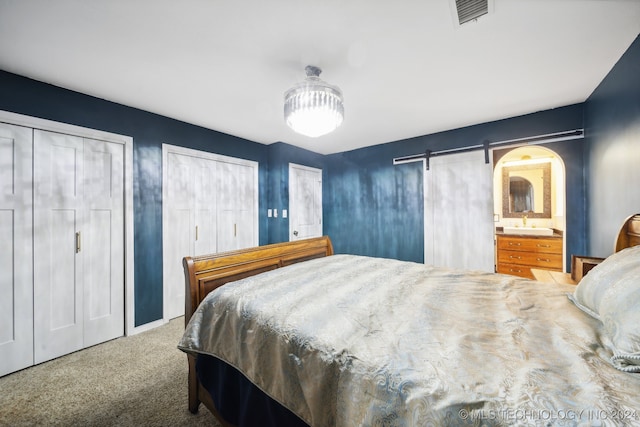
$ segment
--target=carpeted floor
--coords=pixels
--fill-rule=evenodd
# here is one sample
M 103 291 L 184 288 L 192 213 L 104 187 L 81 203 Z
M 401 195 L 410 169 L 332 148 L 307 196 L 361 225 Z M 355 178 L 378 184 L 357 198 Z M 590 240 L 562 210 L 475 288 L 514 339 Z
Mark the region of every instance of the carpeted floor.
M 130 337 L 124 337 L 71 354 L 0 378 L 0 426 L 216 426 L 220 426 L 208 410 L 201 405 L 198 415 L 191 414 L 187 408 L 187 364 L 185 354 L 176 348 L 184 327 L 184 319 L 180 317 L 158 328 Z

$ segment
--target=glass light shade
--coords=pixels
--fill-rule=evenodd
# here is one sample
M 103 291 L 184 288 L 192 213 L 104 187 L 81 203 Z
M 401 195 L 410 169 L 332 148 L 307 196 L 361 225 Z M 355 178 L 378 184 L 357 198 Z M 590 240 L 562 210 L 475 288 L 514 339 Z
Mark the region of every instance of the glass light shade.
M 317 67 L 306 66 L 307 79 L 285 92 L 284 113 L 286 124 L 296 132 L 311 137 L 318 137 L 331 132 L 341 125 L 344 115 L 343 99 L 342 93 L 338 87 L 330 85 L 319 78 L 321 70 Z

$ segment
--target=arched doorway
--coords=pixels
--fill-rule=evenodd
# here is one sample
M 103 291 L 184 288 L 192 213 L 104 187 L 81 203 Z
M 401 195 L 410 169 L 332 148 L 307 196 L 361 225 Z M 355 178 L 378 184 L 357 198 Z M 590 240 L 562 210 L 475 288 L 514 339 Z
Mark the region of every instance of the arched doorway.
M 497 232 L 518 227 L 525 233 L 531 232 L 532 235 L 545 229 L 552 229 L 555 235 L 562 235 L 563 255 L 566 251 L 566 209 L 565 168 L 563 160 L 556 152 L 542 146 L 533 145 L 494 151 L 494 172 L 493 177 L 494 199 L 494 220 Z M 564 255 L 562 261 L 562 271 L 568 271 Z M 498 253 L 496 253 L 496 266 L 498 259 Z

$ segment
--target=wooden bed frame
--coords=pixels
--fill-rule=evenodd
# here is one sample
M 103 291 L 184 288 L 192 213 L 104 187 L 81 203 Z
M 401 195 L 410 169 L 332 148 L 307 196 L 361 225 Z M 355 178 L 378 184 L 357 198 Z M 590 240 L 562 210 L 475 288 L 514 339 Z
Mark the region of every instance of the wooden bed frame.
M 303 261 L 333 255 L 333 248 L 329 238 L 325 236 L 317 238 L 274 244 L 234 251 L 193 257 L 184 257 L 183 262 L 186 288 L 185 307 L 185 327 L 201 302 L 208 293 L 228 282 L 234 281 Z M 188 354 L 189 373 L 188 380 L 189 410 L 195 414 L 202 402 L 225 427 L 230 425 L 219 414 L 208 392 L 199 382 L 196 375 L 195 366 L 196 358 Z
M 191 316 L 208 293 L 226 283 L 306 260 L 333 255 L 333 248 L 329 237 L 323 237 L 275 244 L 235 251 L 194 257 L 184 257 L 183 262 L 186 286 L 185 309 L 185 326 L 189 321 Z M 210 395 L 197 379 L 195 368 L 196 358 L 188 354 L 189 373 L 188 380 L 189 410 L 196 414 L 201 402 L 206 406 L 224 427 L 234 427 L 221 417 Z M 640 245 L 640 213 L 626 218 L 617 236 L 615 246 L 615 252 L 630 246 Z

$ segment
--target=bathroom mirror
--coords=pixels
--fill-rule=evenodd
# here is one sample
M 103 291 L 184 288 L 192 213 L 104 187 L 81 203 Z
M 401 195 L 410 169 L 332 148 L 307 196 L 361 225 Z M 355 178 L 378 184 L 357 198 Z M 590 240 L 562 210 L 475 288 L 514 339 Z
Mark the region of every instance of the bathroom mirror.
M 540 164 L 523 165 L 503 167 L 502 172 L 502 194 L 503 218 L 519 218 L 525 215 L 530 218 L 551 218 L 551 167 L 550 163 L 538 163 Z

